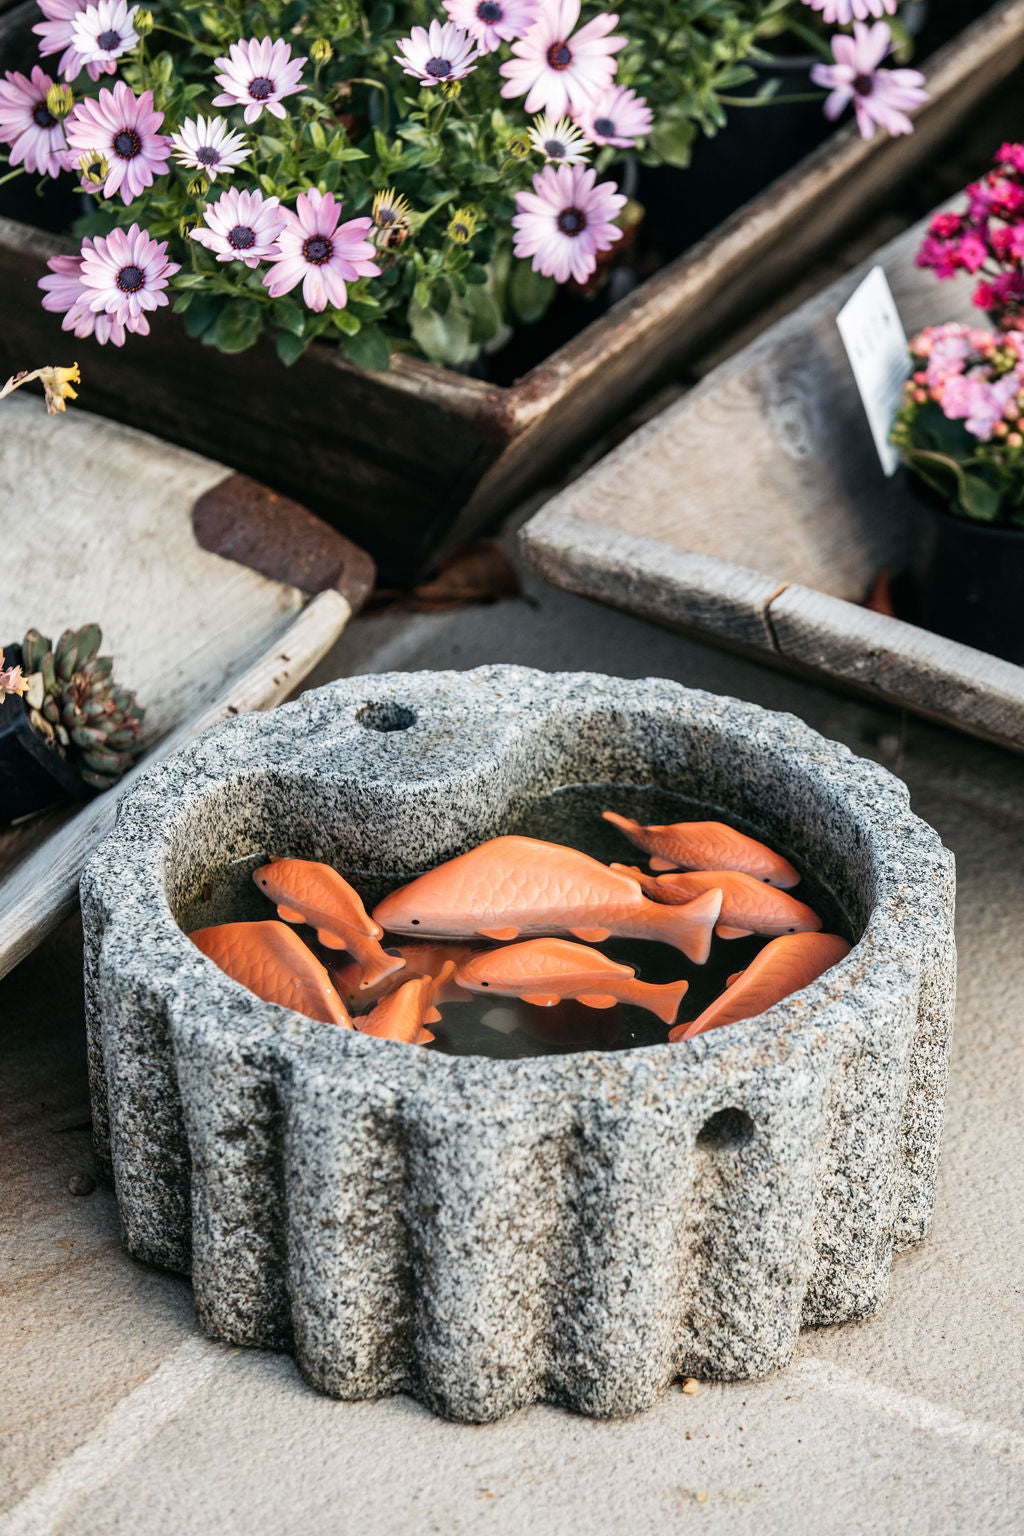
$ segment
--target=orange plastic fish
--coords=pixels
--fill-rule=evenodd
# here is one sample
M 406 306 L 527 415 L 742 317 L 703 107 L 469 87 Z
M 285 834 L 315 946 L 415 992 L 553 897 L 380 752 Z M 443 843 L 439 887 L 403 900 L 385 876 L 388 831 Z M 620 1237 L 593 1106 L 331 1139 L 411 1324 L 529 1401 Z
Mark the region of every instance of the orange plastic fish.
M 650 1011 L 667 1024 L 673 1024 L 689 984 L 686 980 L 660 985 L 637 981 L 634 969 L 614 961 L 587 946 L 556 938 L 539 938 L 477 954 L 461 966 L 456 976 L 459 983 L 472 991 L 515 997 L 541 1007 L 552 1007 L 568 997 L 596 1010 L 614 1007 L 617 1003 L 627 1003 Z
M 636 881 L 574 849 L 521 836 L 495 838 L 421 876 L 384 899 L 374 911 L 374 919 L 390 931 L 436 938 L 482 936 L 502 941 L 531 936 L 569 934 L 586 942 L 600 942 L 612 935 L 669 943 L 699 964 L 707 960 L 713 928 L 721 908 L 721 894 L 710 892 L 685 906 L 668 906 L 647 900 Z
M 327 948 L 347 950 L 361 966 L 364 991 L 403 967 L 402 958 L 388 955 L 381 947 L 382 928 L 369 917 L 356 891 L 336 870 L 324 863 L 299 859 L 276 859 L 254 871 L 253 878 L 258 887 L 276 904 L 279 916 L 288 922 L 308 924 L 317 930 L 318 940 Z
M 376 1003 L 406 981 L 422 975 L 438 976 L 447 961 L 452 961 L 456 968 L 477 951 L 475 946 L 467 944 L 421 944 L 397 945 L 397 952 L 403 959 L 405 968 L 386 977 L 367 989 L 363 984 L 363 970 L 357 961 L 336 969 L 329 966 L 335 986 L 347 1003 L 365 1007 Z M 439 1005 L 447 1002 L 471 1000 L 471 995 L 452 978 L 434 998 Z
M 635 867 L 613 864 L 612 868 L 632 875 L 650 898 L 673 904 L 685 904 L 711 889 L 722 889 L 723 901 L 719 922 L 715 930 L 718 937 L 729 940 L 757 934 L 775 936 L 791 933 L 820 931 L 822 921 L 809 906 L 775 887 L 735 870 L 703 871 L 652 876 Z
M 731 976 L 723 993 L 689 1024 L 682 1024 L 670 1030 L 669 1041 L 687 1040 L 715 1028 L 759 1015 L 784 998 L 806 986 L 846 956 L 852 948 L 847 941 L 836 935 L 820 933 L 801 933 L 777 937 L 765 946 L 746 969 Z
M 352 1029 L 352 1021 L 326 970 L 293 930 L 280 921 L 267 921 L 228 923 L 198 930 L 189 935 L 194 944 L 226 974 L 266 1001 L 280 1004 L 314 1019 Z
M 435 1037 L 424 1025 L 438 1022 L 442 1016 L 435 1004 L 437 997 L 456 972 L 454 962 L 448 960 L 437 977 L 423 975 L 404 982 L 393 992 L 376 1005 L 372 1012 L 355 1020 L 356 1029 L 366 1034 L 408 1043 L 427 1044 Z
M 611 811 L 604 811 L 603 817 L 621 830 L 635 845 L 650 853 L 650 867 L 657 871 L 681 868 L 693 870 L 727 869 L 739 871 L 777 887 L 787 889 L 800 883 L 800 873 L 786 860 L 762 843 L 717 821 L 693 822 L 647 826 Z

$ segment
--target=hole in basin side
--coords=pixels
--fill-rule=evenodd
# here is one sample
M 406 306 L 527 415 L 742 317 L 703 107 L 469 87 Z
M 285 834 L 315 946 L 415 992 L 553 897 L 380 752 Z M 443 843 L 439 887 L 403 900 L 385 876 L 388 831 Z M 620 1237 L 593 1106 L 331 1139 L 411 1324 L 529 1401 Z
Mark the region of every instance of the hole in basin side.
M 753 1118 L 744 1110 L 736 1106 L 726 1106 L 709 1116 L 697 1133 L 696 1143 L 699 1149 L 713 1153 L 737 1150 L 746 1146 L 753 1140 L 756 1128 Z
M 415 710 L 396 701 L 377 701 L 368 703 L 358 710 L 356 716 L 358 723 L 366 729 L 382 733 L 389 733 L 408 729 L 417 723 L 418 716 Z

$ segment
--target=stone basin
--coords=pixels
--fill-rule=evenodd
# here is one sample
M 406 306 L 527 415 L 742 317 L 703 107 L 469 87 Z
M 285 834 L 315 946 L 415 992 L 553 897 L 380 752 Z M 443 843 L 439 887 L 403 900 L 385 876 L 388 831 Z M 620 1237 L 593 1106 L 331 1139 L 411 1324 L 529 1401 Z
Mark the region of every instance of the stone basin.
M 451 1418 L 485 1422 L 541 1399 L 599 1416 L 636 1413 L 676 1377 L 759 1378 L 790 1360 L 800 1328 L 866 1317 L 885 1299 L 893 1255 L 924 1237 L 933 1202 L 955 985 L 953 860 L 895 777 L 788 716 L 665 682 L 491 667 L 469 672 L 394 674 L 337 681 L 269 714 L 233 719 L 144 776 L 123 801 L 116 830 L 90 863 L 82 887 L 94 1121 L 99 1154 L 114 1176 L 127 1248 L 138 1258 L 192 1274 L 199 1325 L 218 1340 L 291 1351 L 310 1384 L 343 1399 L 409 1392 Z M 597 782 L 662 786 L 743 818 L 836 894 L 858 941 L 845 961 L 762 1016 L 680 1044 L 509 1060 L 438 1054 L 322 1024 L 260 1000 L 214 968 L 178 925 L 218 869 L 262 852 L 321 859 L 395 883 L 505 830 L 554 787 Z

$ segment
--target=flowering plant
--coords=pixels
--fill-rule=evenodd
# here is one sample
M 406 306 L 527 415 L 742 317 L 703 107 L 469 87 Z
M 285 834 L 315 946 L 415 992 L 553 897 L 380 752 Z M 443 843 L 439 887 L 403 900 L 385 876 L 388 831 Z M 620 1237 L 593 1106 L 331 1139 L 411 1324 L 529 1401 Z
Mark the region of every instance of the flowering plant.
M 1024 304 L 1024 143 L 1003 143 L 996 156 L 994 169 L 966 188 L 967 206 L 963 212 L 945 211 L 934 216 L 916 258 L 917 266 L 933 270 L 939 279 L 950 279 L 962 271 L 979 277 L 972 299 L 1000 329 L 1015 330 L 1020 326 Z
M 1024 528 L 1024 331 L 1000 333 L 953 323 L 925 329 L 909 343 L 914 369 L 904 388 L 904 396 L 891 435 L 909 468 L 944 498 L 951 512 L 978 521 Z
M 893 44 L 887 21 L 897 0 L 627 0 L 618 14 L 578 0 L 443 0 L 443 11 L 422 0 L 301 0 L 244 8 L 239 0 L 175 0 L 149 11 L 123 0 L 40 0 L 40 54 L 57 57 L 57 82 L 39 66 L 0 82 L 0 132 L 11 166 L 45 178 L 73 172 L 96 207 L 76 225 L 81 251 L 50 259 L 42 303 L 79 337 L 122 346 L 129 334 L 146 335 L 157 312 L 172 301 L 190 334 L 231 353 L 243 350 L 269 331 L 285 364 L 326 333 L 361 367 L 385 367 L 396 348 L 458 366 L 501 339 L 509 322 L 538 320 L 560 282 L 587 286 L 633 216 L 610 171 L 630 153 L 647 164 L 686 165 L 696 135 L 721 129 L 729 105 L 768 99 L 771 85 L 739 100 L 729 93 L 756 80 L 752 62 L 771 63 L 759 40 L 787 25 L 815 38 L 834 63 L 818 66 L 830 117 L 853 103 L 862 133 L 910 131 L 906 111 L 925 99 L 917 72 L 881 68 Z M 853 23 L 829 48 L 812 24 Z

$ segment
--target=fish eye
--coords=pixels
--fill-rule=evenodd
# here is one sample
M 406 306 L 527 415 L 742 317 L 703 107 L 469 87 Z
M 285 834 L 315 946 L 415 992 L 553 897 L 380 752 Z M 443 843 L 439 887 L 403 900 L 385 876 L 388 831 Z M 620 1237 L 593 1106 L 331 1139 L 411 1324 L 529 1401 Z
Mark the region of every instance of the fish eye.
M 420 921 L 419 919 L 411 919 L 411 925 L 419 925 Z
M 260 884 L 264 887 L 266 887 L 268 883 L 267 880 L 263 879 L 265 880 L 261 880 Z
M 479 984 L 483 987 L 488 987 L 489 983 L 487 981 L 483 981 Z
M 795 928 L 790 927 L 787 931 L 791 934 L 795 933 Z

